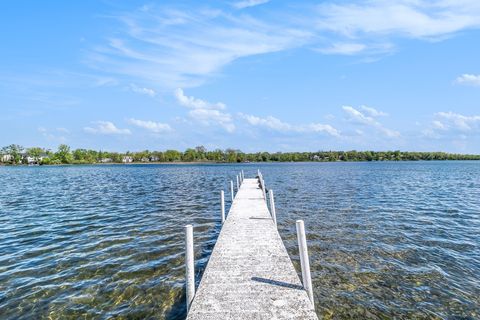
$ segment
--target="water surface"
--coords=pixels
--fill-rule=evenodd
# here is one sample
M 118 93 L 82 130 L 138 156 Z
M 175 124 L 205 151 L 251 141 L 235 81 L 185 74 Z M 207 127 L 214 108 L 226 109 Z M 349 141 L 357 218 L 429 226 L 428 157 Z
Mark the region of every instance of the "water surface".
M 79 317 L 95 319 L 184 319 L 186 310 L 184 302 L 183 225 L 194 224 L 197 277 L 199 281 L 220 229 L 219 189 L 228 190 L 228 182 L 241 168 L 251 178 L 259 167 L 264 174 L 267 186 L 275 190 L 279 231 L 298 270 L 298 252 L 296 244 L 295 219 L 305 219 L 308 237 L 317 314 L 326 319 L 412 319 L 475 319 L 480 317 L 480 162 L 393 162 L 389 163 L 317 163 L 218 165 L 124 165 L 33 167 L 0 167 L 0 317 L 7 319 L 75 319 Z

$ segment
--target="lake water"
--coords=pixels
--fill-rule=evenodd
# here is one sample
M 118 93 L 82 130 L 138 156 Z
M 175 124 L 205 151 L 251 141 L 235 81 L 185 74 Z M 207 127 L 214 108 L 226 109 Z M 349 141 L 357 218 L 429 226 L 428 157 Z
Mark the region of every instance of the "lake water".
M 267 186 L 275 191 L 279 231 L 298 271 L 299 263 L 294 220 L 304 219 L 307 231 L 317 314 L 326 319 L 412 319 L 480 319 L 480 162 L 386 162 L 382 163 L 317 163 L 218 165 L 119 165 L 38 167 L 0 167 L 0 319 L 145 319 L 183 319 L 185 315 L 183 226 L 193 223 L 196 255 L 197 282 L 201 276 L 220 230 L 219 189 L 228 190 L 228 182 L 242 168 L 247 177 L 253 177 L 258 167 L 264 174 Z

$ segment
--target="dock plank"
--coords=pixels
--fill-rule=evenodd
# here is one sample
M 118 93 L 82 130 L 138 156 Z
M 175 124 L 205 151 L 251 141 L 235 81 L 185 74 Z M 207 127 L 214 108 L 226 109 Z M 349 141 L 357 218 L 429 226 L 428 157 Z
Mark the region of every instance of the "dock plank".
M 306 292 L 302 285 L 269 212 L 257 179 L 244 179 L 240 189 L 236 196 L 213 251 L 187 316 L 187 320 L 210 319 L 318 319 Z

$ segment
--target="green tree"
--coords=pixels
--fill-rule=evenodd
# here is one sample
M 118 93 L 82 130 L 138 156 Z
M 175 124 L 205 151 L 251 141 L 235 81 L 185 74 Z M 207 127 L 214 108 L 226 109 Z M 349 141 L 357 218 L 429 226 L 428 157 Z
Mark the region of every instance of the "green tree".
M 12 144 L 8 146 L 3 148 L 2 151 L 5 155 L 9 155 L 12 157 L 12 161 L 11 159 L 10 163 L 15 164 L 20 164 L 23 157 L 22 154 L 24 150 L 24 148 L 22 146 L 14 144 Z
M 64 164 L 68 164 L 73 162 L 73 156 L 71 152 L 70 153 L 70 148 L 68 145 L 62 144 L 58 147 L 58 151 L 55 153 L 55 157 L 60 163 Z

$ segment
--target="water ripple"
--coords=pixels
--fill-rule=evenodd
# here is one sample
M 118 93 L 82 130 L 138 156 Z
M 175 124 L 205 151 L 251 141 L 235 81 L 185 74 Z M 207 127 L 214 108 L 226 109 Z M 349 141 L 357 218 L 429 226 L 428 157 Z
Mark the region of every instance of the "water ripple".
M 329 163 L 309 164 L 76 166 L 38 167 L 0 167 L 0 177 L 3 187 L 0 191 L 0 314 L 2 319 L 119 319 L 181 319 L 185 317 L 183 225 L 194 224 L 197 283 L 203 272 L 220 230 L 219 190 L 225 189 L 228 211 L 228 182 L 241 168 L 251 177 L 259 166 L 266 179 L 267 186 L 275 190 L 279 230 L 296 267 L 300 271 L 294 220 L 304 218 L 307 229 L 317 312 L 324 319 L 392 318 L 401 319 L 475 319 L 480 317 L 480 162 L 410 162 L 406 163 Z

